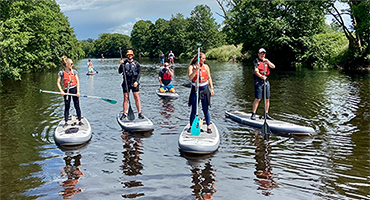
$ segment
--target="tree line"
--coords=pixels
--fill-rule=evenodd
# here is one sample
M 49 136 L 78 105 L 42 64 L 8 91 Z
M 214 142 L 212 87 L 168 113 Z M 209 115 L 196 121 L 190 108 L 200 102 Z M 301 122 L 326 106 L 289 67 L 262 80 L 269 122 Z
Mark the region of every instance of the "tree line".
M 198 5 L 190 13 L 190 17 L 186 18 L 181 14 L 172 15 L 171 20 L 157 19 L 154 23 L 148 20 L 141 20 L 135 23 L 130 36 L 114 33 L 101 33 L 98 39 L 77 40 L 74 31 L 71 27 L 67 17 L 63 15 L 58 4 L 53 0 L 6 0 L 0 2 L 0 86 L 2 78 L 20 79 L 20 73 L 32 72 L 60 67 L 60 57 L 64 55 L 76 59 L 87 57 L 100 57 L 101 53 L 106 57 L 119 57 L 119 46 L 125 49 L 133 49 L 136 55 L 158 57 L 161 51 L 165 53 L 171 50 L 181 57 L 188 57 L 196 54 L 196 44 L 202 44 L 202 50 L 206 52 L 211 49 L 227 45 L 242 45 L 241 53 L 246 56 L 242 58 L 249 63 L 256 51 L 262 47 L 268 50 L 269 57 L 274 63 L 287 66 L 322 67 L 331 67 L 338 65 L 349 68 L 369 67 L 370 53 L 369 45 L 370 31 L 370 1 L 340 0 L 348 6 L 345 10 L 339 10 L 334 6 L 339 0 L 309 1 L 292 1 L 216 0 L 220 6 L 224 20 L 222 26 L 216 22 L 212 15 L 211 9 L 206 5 Z M 325 22 L 325 15 L 331 15 L 335 19 L 329 27 Z M 344 23 L 343 15 L 349 15 L 351 19 L 351 24 L 348 28 Z

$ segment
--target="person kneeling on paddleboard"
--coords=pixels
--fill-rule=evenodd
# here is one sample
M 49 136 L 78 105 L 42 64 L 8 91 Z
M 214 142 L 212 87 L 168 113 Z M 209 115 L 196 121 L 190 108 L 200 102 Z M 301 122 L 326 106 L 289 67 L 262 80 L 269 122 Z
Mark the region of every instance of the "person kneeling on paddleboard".
M 158 79 L 160 83 L 160 87 L 159 91 L 162 93 L 166 92 L 167 91 L 172 92 L 170 93 L 175 93 L 175 89 L 171 82 L 172 82 L 172 77 L 173 79 L 174 74 L 173 70 L 169 68 L 169 63 L 165 62 L 164 65 L 164 67 L 159 73 Z
M 204 63 L 206 59 L 205 53 L 200 53 L 199 58 L 199 63 L 197 63 L 198 59 L 198 55 L 195 55 L 190 64 L 188 68 L 188 76 L 191 81 L 192 79 L 192 84 L 191 93 L 189 99 L 188 105 L 191 106 L 190 125 L 191 126 L 193 122 L 197 113 L 197 101 L 196 92 L 197 82 L 196 84 L 197 78 L 197 73 L 199 70 L 199 80 L 198 84 L 199 88 L 199 99 L 202 103 L 202 107 L 205 118 L 207 125 L 207 133 L 212 133 L 210 124 L 211 124 L 210 116 L 208 107 L 210 106 L 210 97 L 214 95 L 214 91 L 213 84 L 210 72 L 210 69 L 208 65 Z M 191 127 L 187 130 L 190 132 Z
M 133 59 L 134 55 L 133 50 L 127 50 L 126 57 L 128 58 L 125 60 L 122 59 L 120 62 L 121 63 L 118 70 L 119 74 L 123 74 L 123 80 L 122 87 L 124 95 L 123 110 L 123 114 L 121 118 L 121 120 L 123 120 L 127 117 L 127 113 L 129 97 L 130 90 L 133 90 L 132 91 L 137 109 L 138 113 L 138 117 L 141 119 L 145 119 L 141 112 L 141 103 L 139 97 L 139 83 L 141 71 L 140 69 L 140 65 L 137 61 Z M 125 80 L 125 76 L 126 78 L 128 80 Z M 126 84 L 127 81 L 127 86 Z
M 81 121 L 81 112 L 79 104 L 80 89 L 79 88 L 79 80 L 78 75 L 76 70 L 72 69 L 73 65 L 73 61 L 65 56 L 62 57 L 62 62 L 65 69 L 59 72 L 58 74 L 57 85 L 61 94 L 64 95 L 65 108 L 64 113 L 65 124 L 64 127 L 68 126 L 69 111 L 70 107 L 71 97 L 73 98 L 73 101 L 74 105 L 77 115 L 79 121 L 79 125 L 84 125 Z M 77 94 L 77 96 L 70 96 L 64 94 L 67 93 Z M 63 82 L 64 90 L 62 88 L 60 84 L 61 80 Z
M 273 118 L 268 115 L 268 113 L 270 102 L 269 103 L 270 95 L 270 84 L 268 80 L 268 76 L 270 73 L 270 69 L 268 68 L 275 68 L 275 65 L 267 59 L 265 58 L 266 52 L 265 48 L 261 48 L 258 52 L 258 58 L 255 59 L 253 63 L 254 68 L 253 69 L 254 84 L 255 98 L 254 102 L 253 102 L 251 119 L 254 120 L 256 119 L 256 112 L 260 101 L 261 101 L 264 90 L 265 87 L 266 89 L 266 106 L 265 104 L 266 119 L 274 120 L 273 119 Z M 266 83 L 266 88 L 265 86 Z

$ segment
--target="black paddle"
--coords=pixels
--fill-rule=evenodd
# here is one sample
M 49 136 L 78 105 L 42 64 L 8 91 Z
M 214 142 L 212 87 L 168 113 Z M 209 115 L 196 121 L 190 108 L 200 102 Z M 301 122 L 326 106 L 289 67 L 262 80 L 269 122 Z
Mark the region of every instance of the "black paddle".
M 263 123 L 262 129 L 261 131 L 263 136 L 265 140 L 268 140 L 271 133 L 271 131 L 266 121 L 267 114 L 266 111 L 266 80 L 264 80 L 264 125 Z M 266 67 L 264 63 L 264 76 L 266 76 Z
M 128 89 L 127 80 L 126 75 L 125 68 L 123 69 L 125 82 L 126 88 L 128 95 L 128 99 L 129 107 L 127 115 L 128 119 L 131 121 L 135 119 L 134 113 L 131 107 L 130 100 L 130 91 Z M 121 47 L 119 47 L 120 52 L 121 60 L 123 59 L 122 54 Z

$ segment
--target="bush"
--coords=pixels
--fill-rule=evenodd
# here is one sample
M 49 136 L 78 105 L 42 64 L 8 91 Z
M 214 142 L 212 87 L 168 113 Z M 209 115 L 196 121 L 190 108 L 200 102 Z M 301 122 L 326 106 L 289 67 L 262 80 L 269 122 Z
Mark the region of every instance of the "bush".
M 207 59 L 212 59 L 223 62 L 230 61 L 237 61 L 241 56 L 242 58 L 241 48 L 242 50 L 242 45 L 240 44 L 236 47 L 233 45 L 226 45 L 216 48 L 209 50 L 206 54 Z

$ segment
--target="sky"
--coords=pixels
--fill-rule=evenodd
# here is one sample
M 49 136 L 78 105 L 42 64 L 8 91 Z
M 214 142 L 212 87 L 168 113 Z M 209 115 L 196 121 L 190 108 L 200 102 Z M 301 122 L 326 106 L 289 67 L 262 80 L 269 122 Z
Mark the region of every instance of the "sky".
M 221 24 L 224 19 L 215 12 L 222 14 L 222 10 L 215 0 L 56 0 L 60 7 L 63 14 L 68 17 L 69 22 L 74 29 L 76 36 L 78 40 L 85 40 L 89 38 L 97 39 L 101 33 L 118 33 L 128 35 L 130 35 L 133 25 L 140 20 L 149 20 L 153 23 L 160 18 L 167 20 L 178 13 L 184 14 L 184 18 L 188 18 L 190 16 L 190 12 L 198 5 L 208 5 L 210 8 L 217 23 Z
M 190 17 L 190 12 L 198 5 L 208 5 L 210 8 L 217 23 L 222 24 L 223 18 L 218 14 L 223 14 L 221 9 L 216 0 L 56 0 L 60 7 L 63 14 L 68 17 L 71 27 L 73 27 L 78 40 L 85 40 L 89 38 L 97 39 L 101 33 L 118 33 L 128 35 L 130 35 L 133 25 L 140 20 L 149 20 L 153 23 L 160 18 L 167 20 L 169 20 L 178 13 L 184 14 L 184 18 Z M 330 25 L 332 17 L 327 16 L 326 22 Z M 345 20 L 347 26 L 351 23 L 348 17 Z M 339 9 L 344 8 L 343 5 L 336 5 Z

